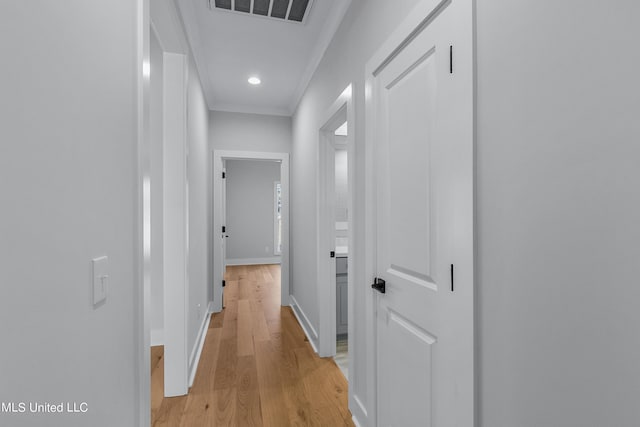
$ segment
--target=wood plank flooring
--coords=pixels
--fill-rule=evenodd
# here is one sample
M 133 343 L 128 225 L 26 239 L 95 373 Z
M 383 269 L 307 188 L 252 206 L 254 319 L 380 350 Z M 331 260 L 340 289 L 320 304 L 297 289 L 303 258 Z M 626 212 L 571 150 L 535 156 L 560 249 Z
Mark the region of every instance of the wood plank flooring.
M 332 358 L 320 358 L 314 353 L 290 308 L 280 306 L 280 265 L 264 265 L 260 266 L 236 266 L 227 268 L 224 296 L 225 308 L 221 313 L 212 315 L 195 381 L 187 396 L 163 399 L 163 347 L 152 347 L 151 404 L 153 426 L 187 427 L 214 426 L 353 426 L 347 402 L 347 382 Z

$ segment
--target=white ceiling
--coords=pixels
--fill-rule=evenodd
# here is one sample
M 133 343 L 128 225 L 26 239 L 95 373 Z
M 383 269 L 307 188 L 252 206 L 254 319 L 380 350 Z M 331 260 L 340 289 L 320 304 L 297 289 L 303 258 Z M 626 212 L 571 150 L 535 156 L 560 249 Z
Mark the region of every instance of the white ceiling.
M 208 0 L 177 0 L 185 25 L 187 34 L 203 84 L 209 108 L 213 110 L 283 115 L 291 115 L 346 11 L 351 0 L 314 0 L 303 24 L 233 12 L 208 7 Z M 260 86 L 251 86 L 246 79 L 255 74 L 263 81 Z

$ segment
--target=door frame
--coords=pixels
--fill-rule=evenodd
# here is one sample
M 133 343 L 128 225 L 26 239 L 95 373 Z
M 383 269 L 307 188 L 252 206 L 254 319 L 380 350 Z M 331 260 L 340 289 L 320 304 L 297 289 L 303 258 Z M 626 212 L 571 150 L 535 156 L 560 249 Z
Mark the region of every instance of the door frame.
M 151 391 L 150 354 L 150 307 L 151 271 L 150 248 L 151 244 L 150 233 L 150 162 L 151 156 L 150 123 L 150 33 L 151 24 L 149 0 L 136 0 L 136 25 L 135 102 L 137 151 L 136 156 L 136 220 L 134 226 L 135 236 L 133 240 L 135 254 L 134 265 L 136 276 L 134 311 L 136 345 L 135 378 L 136 392 L 134 392 L 137 423 L 141 427 L 148 427 L 151 422 L 150 395 Z
M 289 190 L 289 153 L 283 153 L 218 150 L 213 150 L 212 154 L 213 188 L 213 212 L 211 236 L 212 247 L 213 283 L 213 299 L 210 303 L 212 312 L 220 312 L 222 308 L 222 297 L 223 293 L 222 282 L 224 278 L 223 263 L 218 244 L 218 238 L 222 225 L 222 170 L 222 160 L 268 160 L 280 162 L 280 177 L 282 196 L 282 243 L 281 266 L 281 306 L 290 306 L 289 265 L 290 256 L 289 245 L 289 211 L 290 207 Z
M 454 0 L 421 0 L 394 31 L 380 46 L 365 65 L 365 141 L 365 206 L 364 221 L 365 233 L 364 240 L 365 276 L 371 284 L 376 276 L 377 252 L 377 205 L 376 158 L 377 154 L 376 135 L 376 109 L 372 95 L 376 77 L 379 71 L 396 57 L 430 22 L 446 6 Z M 369 425 L 377 425 L 378 416 L 377 375 L 377 330 L 375 321 L 377 314 L 377 295 L 371 291 L 366 307 L 365 320 L 368 326 L 366 337 L 367 351 L 370 356 L 367 361 L 367 375 L 372 381 L 369 399 L 370 406 Z M 471 82 L 472 88 L 473 166 L 473 224 L 476 220 L 475 156 L 476 136 L 476 89 L 475 16 L 474 4 L 472 0 L 457 0 L 465 7 L 467 29 L 471 50 L 473 69 Z M 474 393 L 474 425 L 478 425 L 478 409 L 477 352 L 474 351 L 473 359 L 474 363 L 473 381 Z M 473 349 L 478 347 L 477 326 L 477 303 L 474 296 L 473 320 L 474 324 Z M 473 256 L 475 261 L 477 236 L 474 226 L 473 235 Z M 475 269 L 472 275 L 475 288 L 476 278 Z
M 330 171 L 334 171 L 329 162 L 335 162 L 335 148 L 333 144 L 334 132 L 346 120 L 348 124 L 347 145 L 348 169 L 348 239 L 349 245 L 348 264 L 348 347 L 354 350 L 353 334 L 354 260 L 355 237 L 353 220 L 354 216 L 356 167 L 355 136 L 355 118 L 351 83 L 341 94 L 324 114 L 319 131 L 318 149 L 317 234 L 317 284 L 319 315 L 319 343 L 318 354 L 322 357 L 336 356 L 336 335 L 337 331 L 336 320 L 336 258 L 329 258 L 329 252 L 335 250 L 335 176 L 330 176 Z M 350 351 L 348 357 L 348 382 L 353 385 L 353 351 Z M 352 386 L 348 393 L 352 395 Z

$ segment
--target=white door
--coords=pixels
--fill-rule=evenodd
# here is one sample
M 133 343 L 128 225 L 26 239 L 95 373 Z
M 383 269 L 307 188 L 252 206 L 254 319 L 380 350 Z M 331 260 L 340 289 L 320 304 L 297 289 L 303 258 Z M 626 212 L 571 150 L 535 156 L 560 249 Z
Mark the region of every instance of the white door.
M 385 282 L 385 293 L 376 293 L 377 392 L 378 426 L 473 426 L 474 412 L 473 345 L 473 114 L 471 38 L 458 19 L 466 3 L 445 1 L 437 5 L 440 9 L 414 29 L 413 38 L 397 44 L 375 69 L 372 79 L 373 135 L 376 149 L 376 274 Z

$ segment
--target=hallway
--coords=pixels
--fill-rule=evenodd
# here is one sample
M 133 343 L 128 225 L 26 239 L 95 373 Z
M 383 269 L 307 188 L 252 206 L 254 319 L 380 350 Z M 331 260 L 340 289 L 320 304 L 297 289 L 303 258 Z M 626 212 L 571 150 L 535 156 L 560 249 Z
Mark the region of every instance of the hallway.
M 280 306 L 280 265 L 227 266 L 224 311 L 212 316 L 195 381 L 187 396 L 162 398 L 162 347 L 152 348 L 152 426 L 286 426 L 291 425 L 314 426 L 352 426 L 351 415 L 347 407 L 347 382 L 331 358 L 319 358 L 308 343 L 290 308 Z

